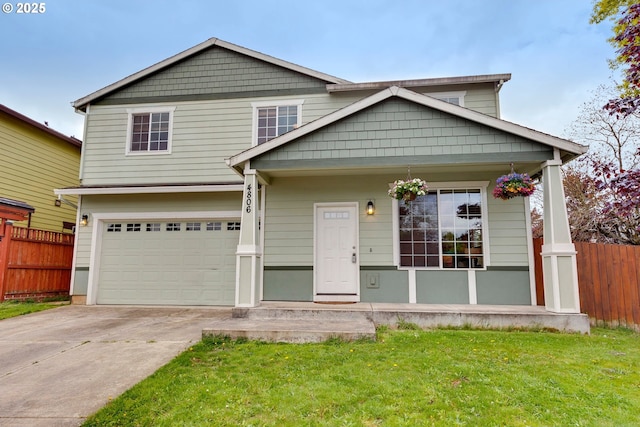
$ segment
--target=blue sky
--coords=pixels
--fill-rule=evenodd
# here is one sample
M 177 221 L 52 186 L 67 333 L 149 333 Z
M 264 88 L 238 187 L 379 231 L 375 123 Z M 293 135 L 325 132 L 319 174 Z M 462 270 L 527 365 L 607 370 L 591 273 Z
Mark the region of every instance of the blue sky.
M 588 23 L 593 2 L 585 0 L 295 0 L 152 0 L 45 0 L 45 12 L 37 15 L 16 14 L 17 0 L 0 0 L 15 7 L 12 13 L 0 13 L 0 103 L 67 134 L 82 138 L 83 116 L 74 112 L 71 102 L 155 63 L 213 37 L 355 82 L 502 73 L 512 73 L 512 78 L 501 90 L 501 118 L 561 137 L 598 84 L 607 83 L 612 73 L 606 62 L 615 55 L 607 40 L 611 35 L 610 24 L 592 25 Z

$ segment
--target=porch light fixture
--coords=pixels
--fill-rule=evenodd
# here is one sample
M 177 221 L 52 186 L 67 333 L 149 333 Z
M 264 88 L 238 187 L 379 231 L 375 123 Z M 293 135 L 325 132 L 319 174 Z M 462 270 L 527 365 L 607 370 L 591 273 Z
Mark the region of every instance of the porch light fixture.
M 88 216 L 87 214 L 83 214 L 81 218 L 80 225 L 83 226 L 87 226 L 88 224 Z
M 367 215 L 373 215 L 375 212 L 375 208 L 374 204 L 372 200 L 371 200 L 367 203 L 367 207 L 366 211 Z

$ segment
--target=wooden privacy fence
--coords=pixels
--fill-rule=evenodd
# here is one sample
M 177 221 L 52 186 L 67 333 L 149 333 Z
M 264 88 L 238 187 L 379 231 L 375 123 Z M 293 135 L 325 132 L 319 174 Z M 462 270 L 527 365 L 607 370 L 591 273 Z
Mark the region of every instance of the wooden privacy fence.
M 5 299 L 18 300 L 33 298 L 39 299 L 49 297 L 65 296 L 69 294 L 73 253 L 74 235 L 35 229 L 20 228 L 7 224 L 4 235 L 0 241 L 0 302 Z
M 581 307 L 581 311 L 589 315 L 595 325 L 622 326 L 640 330 L 640 246 L 606 244 L 579 242 L 575 242 L 577 254 L 577 266 Z M 542 263 L 540 254 L 542 245 L 542 239 L 534 239 L 534 245 L 536 280 L 536 287 L 539 305 L 544 305 L 542 278 Z

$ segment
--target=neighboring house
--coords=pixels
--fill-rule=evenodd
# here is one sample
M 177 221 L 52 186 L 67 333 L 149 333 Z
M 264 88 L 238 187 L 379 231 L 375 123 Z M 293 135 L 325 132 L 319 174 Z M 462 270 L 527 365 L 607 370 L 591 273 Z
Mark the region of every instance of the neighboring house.
M 59 195 L 80 195 L 80 212 L 89 224 L 78 229 L 72 295 L 88 304 L 138 304 L 255 306 L 266 300 L 474 304 L 536 304 L 529 199 L 496 200 L 490 195 L 497 177 L 514 169 L 543 177 L 545 191 L 545 244 L 543 251 L 548 311 L 579 313 L 575 252 L 570 238 L 560 173 L 561 164 L 585 152 L 586 147 L 499 119 L 499 90 L 511 75 L 505 74 L 381 82 L 353 83 L 213 38 L 76 101 L 73 106 L 86 117 L 86 131 L 81 168 L 81 187 L 56 190 Z M 428 180 L 429 193 L 407 204 L 388 197 L 389 182 L 407 177 L 410 166 L 410 175 Z
M 27 227 L 59 232 L 71 232 L 76 220 L 75 196 L 67 196 L 64 200 L 71 203 L 64 203 L 54 195 L 53 189 L 78 185 L 80 158 L 82 142 L 75 138 L 64 135 L 5 106 L 0 104 L 0 197 L 22 201 L 36 209 L 27 221 L 14 222 L 16 227 Z

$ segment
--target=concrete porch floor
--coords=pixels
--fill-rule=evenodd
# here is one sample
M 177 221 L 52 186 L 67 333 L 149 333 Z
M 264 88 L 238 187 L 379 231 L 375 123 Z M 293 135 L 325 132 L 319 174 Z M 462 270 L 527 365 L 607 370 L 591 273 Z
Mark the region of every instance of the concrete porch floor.
M 549 312 L 540 306 L 488 305 L 410 304 L 376 303 L 363 303 L 339 304 L 304 302 L 262 302 L 260 306 L 253 308 L 232 308 L 232 318 L 219 321 L 210 327 L 203 330 L 203 337 L 222 336 L 266 341 L 303 343 L 308 342 L 321 342 L 333 337 L 348 340 L 353 340 L 365 338 L 375 339 L 375 327 L 382 325 L 394 327 L 403 322 L 416 324 L 422 328 L 449 327 L 461 327 L 468 326 L 476 328 L 498 329 L 517 328 L 543 328 L 568 332 L 590 333 L 589 317 L 584 314 L 562 314 Z

